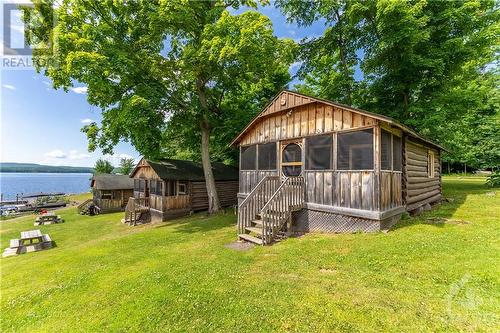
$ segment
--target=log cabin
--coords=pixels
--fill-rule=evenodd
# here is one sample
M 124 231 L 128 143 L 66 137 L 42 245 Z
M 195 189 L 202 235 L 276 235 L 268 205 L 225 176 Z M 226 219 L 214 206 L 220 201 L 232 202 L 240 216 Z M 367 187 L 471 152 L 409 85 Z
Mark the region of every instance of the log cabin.
M 396 223 L 404 212 L 417 212 L 441 201 L 441 147 L 419 135 L 409 128 L 388 117 L 291 91 L 286 90 L 279 93 L 243 130 L 231 144 L 240 148 L 238 207 L 238 239 L 266 245 L 291 232 L 369 232 L 386 230 Z
M 99 209 L 101 213 L 123 211 L 127 205 L 129 197 L 133 196 L 133 180 L 127 175 L 101 174 L 95 174 L 91 180 L 91 185 L 93 196 L 92 201 Z
M 126 210 L 124 222 L 132 224 L 148 221 L 164 221 L 189 214 L 194 212 L 208 209 L 208 197 L 203 169 L 200 163 L 190 161 L 170 159 L 155 161 L 149 160 L 142 158 L 129 176 L 133 179 L 134 187 L 133 196 L 130 200 Z M 217 193 L 222 207 L 236 206 L 237 202 L 238 182 L 238 168 L 229 166 L 222 163 L 213 162 L 212 167 Z

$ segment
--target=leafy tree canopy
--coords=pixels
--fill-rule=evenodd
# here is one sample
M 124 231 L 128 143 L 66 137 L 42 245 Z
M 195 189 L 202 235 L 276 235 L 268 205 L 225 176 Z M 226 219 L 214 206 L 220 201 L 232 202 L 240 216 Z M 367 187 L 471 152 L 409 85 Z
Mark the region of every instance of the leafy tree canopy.
M 114 169 L 113 165 L 108 161 L 103 159 L 98 159 L 95 164 L 94 171 L 95 174 L 111 174 Z

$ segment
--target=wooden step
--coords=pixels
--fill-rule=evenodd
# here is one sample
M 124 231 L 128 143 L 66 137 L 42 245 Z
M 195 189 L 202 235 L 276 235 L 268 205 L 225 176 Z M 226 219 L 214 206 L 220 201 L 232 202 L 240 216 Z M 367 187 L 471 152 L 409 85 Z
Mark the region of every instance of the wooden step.
M 262 239 L 246 234 L 239 234 L 239 238 L 246 241 L 252 242 L 256 244 L 262 245 L 263 243 Z
M 253 220 L 252 222 L 255 226 L 262 227 L 263 221 L 261 220 Z
M 256 227 L 246 227 L 245 229 L 250 232 L 252 232 L 259 235 L 262 235 L 262 228 Z

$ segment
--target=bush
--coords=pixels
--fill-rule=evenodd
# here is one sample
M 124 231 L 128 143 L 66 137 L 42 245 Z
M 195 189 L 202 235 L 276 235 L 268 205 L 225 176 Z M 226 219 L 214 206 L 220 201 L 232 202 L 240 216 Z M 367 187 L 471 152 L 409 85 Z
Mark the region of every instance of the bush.
M 500 187 L 500 171 L 495 171 L 495 172 L 488 176 L 486 181 L 486 185 L 489 187 Z

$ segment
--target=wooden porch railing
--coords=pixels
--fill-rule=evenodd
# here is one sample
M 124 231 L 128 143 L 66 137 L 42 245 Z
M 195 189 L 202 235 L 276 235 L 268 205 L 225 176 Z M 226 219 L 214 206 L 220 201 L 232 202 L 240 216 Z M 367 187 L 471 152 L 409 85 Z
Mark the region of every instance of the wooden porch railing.
M 260 211 L 262 222 L 262 238 L 263 244 L 269 244 L 274 240 L 276 233 L 282 229 L 284 224 L 290 219 L 293 211 L 301 209 L 304 205 L 305 191 L 305 183 L 303 177 L 289 177 L 282 183 L 272 196 L 262 208 Z
M 280 184 L 280 176 L 265 176 L 248 195 L 238 207 L 238 233 L 244 233 L 246 227 L 250 227 L 253 220 L 276 191 Z

